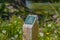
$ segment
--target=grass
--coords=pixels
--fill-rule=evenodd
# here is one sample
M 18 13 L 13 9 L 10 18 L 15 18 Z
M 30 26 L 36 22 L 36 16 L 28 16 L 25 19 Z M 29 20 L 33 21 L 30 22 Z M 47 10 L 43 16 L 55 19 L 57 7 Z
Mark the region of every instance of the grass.
M 22 28 L 23 20 L 15 16 L 14 15 L 10 21 L 1 21 L 0 28 L 0 40 L 22 40 Z
M 58 18 L 60 18 L 60 4 L 59 6 L 60 3 L 54 3 L 50 4 L 42 3 L 32 3 L 31 7 L 30 7 L 33 11 L 34 9 L 34 12 L 38 13 L 36 14 L 41 14 L 45 17 L 40 18 L 40 19 L 39 23 L 40 21 L 39 28 L 40 26 L 40 30 L 39 33 L 40 31 L 39 36 L 39 40 L 60 40 L 59 37 L 60 39 L 60 32 L 59 34 L 60 30 L 59 31 L 60 27 L 60 21 L 57 22 Z M 57 16 L 56 20 L 54 20 L 55 19 L 50 16 L 55 14 L 56 16 L 57 14 Z M 52 18 L 53 20 L 51 20 Z M 51 21 L 48 21 L 49 20 Z M 59 24 L 59 25 L 58 26 L 58 24 Z
M 32 8 L 31 9 L 33 9 L 35 13 L 36 12 L 37 14 L 42 14 L 44 16 L 40 18 L 39 22 L 40 24 L 39 24 L 39 40 L 60 40 L 60 21 L 57 21 L 60 18 L 60 5 L 59 5 L 60 3 L 54 3 L 52 4 L 53 6 L 52 8 L 51 5 L 48 4 L 43 4 L 43 3 L 37 4 L 37 3 L 34 4 L 31 6 Z M 14 16 L 12 16 L 12 18 L 10 19 L 10 21 L 7 21 L 7 20 L 3 21 L 2 19 L 0 19 L 0 40 L 22 40 L 22 34 L 24 33 L 22 32 L 22 26 L 24 21 L 21 18 L 14 15 Z M 51 14 L 54 14 L 57 15 L 57 17 L 56 20 L 54 20 L 55 19 L 50 16 Z M 22 15 L 26 16 L 26 14 L 24 13 Z M 49 20 L 53 19 L 52 21 L 48 21 Z M 59 13 L 56 13 L 56 11 Z M 20 14 L 21 14 L 21 13 Z M 58 15 L 57 14 L 58 14 Z M 47 22 L 46 22 L 47 21 Z
M 51 3 L 51 5 L 50 5 L 50 3 L 32 3 L 31 6 L 29 8 L 35 11 L 34 12 L 36 12 L 37 14 L 41 14 L 41 13 L 50 13 L 50 14 L 53 13 L 54 14 L 54 13 L 57 13 L 55 12 L 55 9 L 57 12 L 60 13 L 59 9 L 60 10 L 60 5 L 59 5 L 60 3 Z M 53 9 L 52 6 L 54 7 Z M 53 5 L 51 6 L 51 5 Z M 54 8 L 56 8 L 54 9 Z

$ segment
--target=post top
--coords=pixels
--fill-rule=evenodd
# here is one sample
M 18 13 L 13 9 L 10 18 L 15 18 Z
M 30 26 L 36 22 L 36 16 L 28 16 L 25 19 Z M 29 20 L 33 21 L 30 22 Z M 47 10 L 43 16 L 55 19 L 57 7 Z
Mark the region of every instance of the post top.
M 38 15 L 28 15 L 23 26 L 25 27 L 29 27 L 32 28 L 34 24 L 38 17 L 36 16 Z

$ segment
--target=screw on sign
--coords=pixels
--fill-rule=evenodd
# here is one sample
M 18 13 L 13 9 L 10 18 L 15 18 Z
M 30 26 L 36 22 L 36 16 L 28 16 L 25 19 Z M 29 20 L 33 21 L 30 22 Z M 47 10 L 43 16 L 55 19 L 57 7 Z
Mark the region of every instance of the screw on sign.
M 38 19 L 37 15 L 28 15 L 23 26 L 23 40 L 38 40 Z

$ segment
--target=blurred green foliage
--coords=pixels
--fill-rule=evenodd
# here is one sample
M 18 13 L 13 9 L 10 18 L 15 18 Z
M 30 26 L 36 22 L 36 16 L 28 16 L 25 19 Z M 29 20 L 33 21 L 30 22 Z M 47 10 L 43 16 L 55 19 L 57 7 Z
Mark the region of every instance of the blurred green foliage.
M 40 20 L 39 21 L 40 24 L 39 24 L 39 40 L 60 40 L 60 5 L 59 5 L 60 3 L 52 3 L 53 6 L 54 8 L 52 8 L 50 4 L 42 4 L 41 2 L 40 4 L 32 4 L 32 8 L 31 9 L 34 10 L 35 14 L 39 15 L 41 17 L 39 18 Z M 11 3 L 8 3 L 8 2 L 3 2 L 3 3 L 0 3 L 0 17 L 3 15 L 5 15 L 5 16 L 9 16 L 10 13 L 12 15 L 12 17 L 10 17 L 10 20 L 4 20 L 2 18 L 0 18 L 0 40 L 22 40 L 22 34 L 24 33 L 22 32 L 22 26 L 24 21 L 20 18 L 20 15 L 22 18 L 26 18 L 27 15 L 30 14 L 29 12 L 25 11 L 25 9 L 23 7 L 21 9 L 17 9 L 10 5 Z M 16 15 L 18 15 L 17 17 Z M 42 15 L 42 17 L 40 15 Z M 53 16 L 51 16 L 52 14 Z M 56 13 L 56 12 L 58 12 Z M 57 15 L 55 16 L 55 15 Z M 3 1 L 3 0 L 2 0 Z M 33 13 L 32 13 L 33 14 Z M 57 16 L 57 17 L 56 17 Z
M 22 40 L 22 28 L 23 20 L 21 18 L 17 17 L 15 15 L 13 16 L 12 17 L 10 21 L 5 20 L 7 21 L 0 20 L 1 24 L 0 22 L 0 40 Z

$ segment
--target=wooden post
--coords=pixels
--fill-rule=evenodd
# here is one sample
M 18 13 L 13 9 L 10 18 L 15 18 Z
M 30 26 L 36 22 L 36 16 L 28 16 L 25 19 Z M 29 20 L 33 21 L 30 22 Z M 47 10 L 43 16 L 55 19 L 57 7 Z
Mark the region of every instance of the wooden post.
M 28 15 L 23 26 L 23 40 L 38 40 L 38 19 L 37 15 Z

